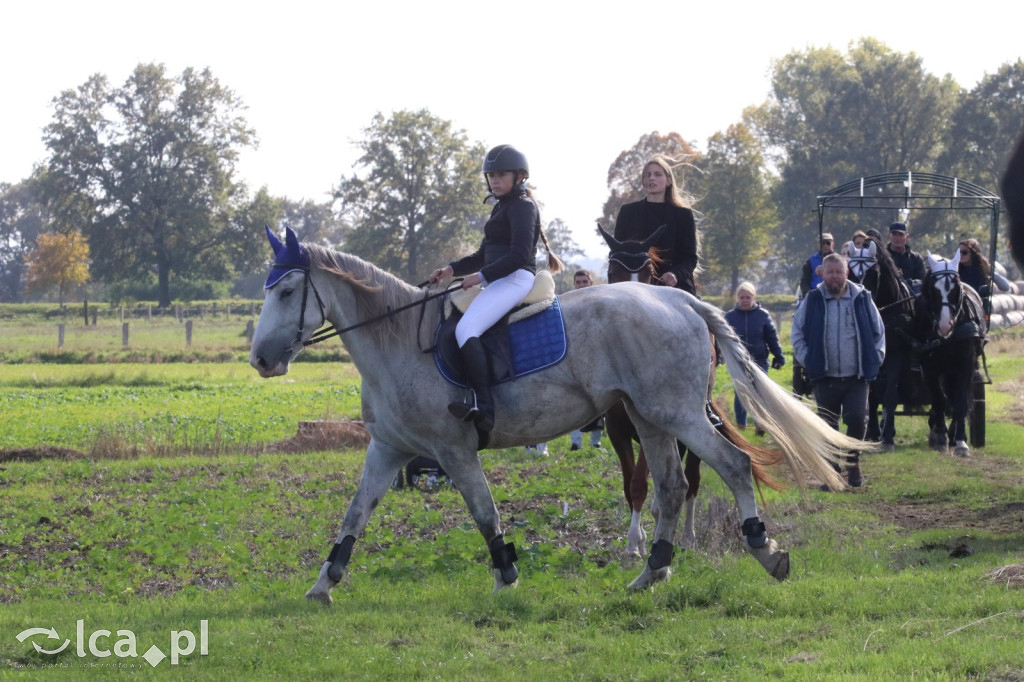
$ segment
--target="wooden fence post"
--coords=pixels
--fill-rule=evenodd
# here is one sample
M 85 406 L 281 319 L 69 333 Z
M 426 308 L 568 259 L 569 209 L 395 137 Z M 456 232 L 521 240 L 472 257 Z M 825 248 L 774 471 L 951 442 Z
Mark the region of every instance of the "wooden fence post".
M 85 326 L 89 326 L 89 314 L 88 303 L 87 299 L 83 299 L 83 310 L 84 322 Z
M 248 344 L 251 346 L 254 333 L 254 322 L 250 318 L 247 322 L 245 333 Z
M 122 322 L 122 345 L 126 348 L 129 344 L 129 322 Z
M 59 324 L 58 329 L 58 350 L 62 350 L 64 346 L 65 336 L 65 324 Z
M 97 326 L 97 319 L 98 311 L 96 306 L 94 306 L 91 311 L 92 321 L 92 326 Z
M 193 322 L 190 318 L 185 324 L 186 336 L 186 346 L 191 349 L 192 342 L 192 338 Z

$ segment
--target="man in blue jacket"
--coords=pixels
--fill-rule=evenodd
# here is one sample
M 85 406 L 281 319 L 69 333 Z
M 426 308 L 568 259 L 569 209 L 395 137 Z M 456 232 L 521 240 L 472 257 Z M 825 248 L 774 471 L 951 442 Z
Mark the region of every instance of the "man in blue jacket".
M 808 379 L 812 382 L 819 415 L 837 430 L 840 416 L 847 427 L 847 436 L 863 440 L 866 431 L 869 382 L 876 378 L 885 354 L 885 335 L 881 316 L 868 291 L 860 285 L 847 280 L 848 266 L 842 255 L 832 253 L 823 258 L 822 283 L 806 295 L 794 315 L 791 336 L 795 359 L 804 366 Z M 854 451 L 847 458 L 848 483 L 852 487 L 859 487 L 862 483 L 858 452 Z
M 802 269 L 799 291 L 801 299 L 811 290 L 817 287 L 822 282 L 821 273 L 823 258 L 829 254 L 834 252 L 834 239 L 831 233 L 826 232 L 821 234 L 820 250 L 812 254 L 805 262 Z

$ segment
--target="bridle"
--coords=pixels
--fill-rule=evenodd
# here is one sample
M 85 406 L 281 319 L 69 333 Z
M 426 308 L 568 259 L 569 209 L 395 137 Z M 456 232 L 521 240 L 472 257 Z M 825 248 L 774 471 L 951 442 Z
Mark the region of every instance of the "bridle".
M 936 305 L 934 301 L 929 302 L 929 308 L 937 308 L 937 314 L 933 314 L 933 329 L 939 337 L 944 336 L 938 333 L 938 326 L 942 308 L 949 308 L 951 329 L 956 326 L 956 322 L 962 314 L 965 297 L 961 288 L 956 305 L 950 301 L 948 295 Z M 944 270 L 930 273 L 924 283 L 922 288 L 927 287 L 938 290 L 940 279 L 953 282 L 950 292 L 954 288 L 959 288 L 959 276 L 957 272 L 952 270 Z
M 653 263 L 652 259 L 648 252 L 639 253 L 635 252 L 619 251 L 614 251 L 609 256 L 609 267 L 613 262 L 631 274 L 637 274 Z

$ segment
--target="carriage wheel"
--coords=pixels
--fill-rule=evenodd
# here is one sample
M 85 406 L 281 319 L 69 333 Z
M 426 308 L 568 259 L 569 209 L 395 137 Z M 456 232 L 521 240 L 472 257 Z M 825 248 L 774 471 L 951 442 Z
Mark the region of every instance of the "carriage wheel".
M 980 371 L 975 371 L 972 382 L 972 403 L 969 421 L 969 438 L 971 447 L 984 447 L 986 438 L 986 414 L 985 383 Z

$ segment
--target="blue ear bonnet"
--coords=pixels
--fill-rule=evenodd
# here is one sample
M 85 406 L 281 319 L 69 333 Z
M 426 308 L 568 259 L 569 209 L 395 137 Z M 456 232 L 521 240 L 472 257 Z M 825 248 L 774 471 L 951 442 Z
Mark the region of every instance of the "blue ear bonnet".
M 266 233 L 275 254 L 274 263 L 265 284 L 265 289 L 269 289 L 275 285 L 286 275 L 291 272 L 308 270 L 310 263 L 309 256 L 304 247 L 299 243 L 295 234 L 290 228 L 286 226 L 286 239 L 284 244 L 274 235 L 270 228 L 266 225 Z

